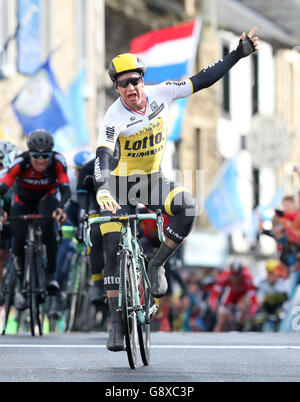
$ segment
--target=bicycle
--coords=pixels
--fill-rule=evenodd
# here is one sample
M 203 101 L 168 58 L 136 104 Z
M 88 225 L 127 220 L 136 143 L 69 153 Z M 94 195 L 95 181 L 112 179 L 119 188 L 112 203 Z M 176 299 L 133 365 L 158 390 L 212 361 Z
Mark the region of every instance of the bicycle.
M 5 308 L 4 317 L 4 321 L 2 329 L 2 335 L 5 335 L 9 316 L 14 300 L 14 294 L 16 286 L 17 281 L 13 260 L 12 252 L 10 249 L 10 254 L 7 263 L 7 269 L 5 274 L 4 277 L 2 285 L 2 291 L 4 298 L 4 304 Z
M 89 290 L 91 287 L 91 279 L 89 263 L 85 244 L 74 241 L 74 252 L 71 257 L 70 266 L 70 271 L 66 291 L 67 295 L 65 315 L 65 330 L 66 332 L 75 330 L 80 328 L 80 316 L 84 309 L 87 303 Z M 64 238 L 69 238 L 74 239 L 74 226 L 63 225 L 61 228 L 62 232 Z
M 25 298 L 25 299 L 29 301 L 29 310 L 31 335 L 35 337 L 36 327 L 37 326 L 40 337 L 43 335 L 43 321 L 45 313 L 41 306 L 44 305 L 46 298 L 46 254 L 45 247 L 42 243 L 42 232 L 39 223 L 41 219 L 52 219 L 52 217 L 38 214 L 28 214 L 11 217 L 8 217 L 7 221 L 14 221 L 27 222 L 28 224 L 25 248 L 25 259 L 23 281 L 21 288 L 21 292 Z
M 90 239 L 90 225 L 95 223 L 118 222 L 122 224 L 121 237 L 118 254 L 120 275 L 119 293 L 118 308 L 122 313 L 126 349 L 129 365 L 133 370 L 137 364 L 137 352 L 139 343 L 141 359 L 144 365 L 149 365 L 150 359 L 150 323 L 158 308 L 150 291 L 151 286 L 147 272 L 147 268 L 148 259 L 141 246 L 137 236 L 137 221 L 145 219 L 155 219 L 157 223 L 158 235 L 161 242 L 164 242 L 163 219 L 161 211 L 157 209 L 156 213 L 137 214 L 129 215 L 87 218 L 88 224 L 86 235 L 86 242 L 88 246 L 92 246 Z

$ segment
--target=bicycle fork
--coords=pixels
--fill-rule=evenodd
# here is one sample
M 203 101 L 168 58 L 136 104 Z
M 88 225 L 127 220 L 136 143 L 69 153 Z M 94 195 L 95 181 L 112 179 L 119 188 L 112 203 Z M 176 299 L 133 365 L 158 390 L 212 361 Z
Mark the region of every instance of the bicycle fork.
M 131 231 L 126 228 L 122 228 L 126 231 L 124 238 L 124 244 L 120 246 L 119 253 L 125 252 L 132 263 L 131 267 L 132 267 L 128 273 L 129 279 L 132 283 L 132 289 L 133 287 L 135 297 L 134 297 L 132 309 L 136 312 L 139 324 L 143 325 L 146 321 L 145 316 L 142 311 L 143 309 L 141 305 L 138 287 L 137 272 L 137 261 L 136 256 L 134 252 L 131 245 L 133 239 L 131 235 Z M 122 274 L 120 271 L 120 283 L 119 288 L 121 291 L 119 291 L 119 299 L 118 303 L 119 309 L 121 312 L 122 301 Z

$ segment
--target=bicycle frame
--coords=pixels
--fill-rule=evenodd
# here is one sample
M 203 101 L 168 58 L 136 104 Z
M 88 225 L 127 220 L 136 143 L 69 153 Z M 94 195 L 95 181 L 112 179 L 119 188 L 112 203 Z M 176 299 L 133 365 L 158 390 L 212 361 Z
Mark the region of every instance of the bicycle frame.
M 146 322 L 145 314 L 143 313 L 139 294 L 137 272 L 138 274 L 138 265 L 141 269 L 142 274 L 145 279 L 146 285 L 149 289 L 151 287 L 149 279 L 147 274 L 144 257 L 140 246 L 137 240 L 135 230 L 133 232 L 131 227 L 130 222 L 136 223 L 136 221 L 147 219 L 153 219 L 157 221 L 158 234 L 160 241 L 164 242 L 163 223 L 163 219 L 160 210 L 156 213 L 127 215 L 112 217 L 96 217 L 88 219 L 88 223 L 89 223 L 86 234 L 86 243 L 90 248 L 92 245 L 90 238 L 90 225 L 94 223 L 104 223 L 113 221 L 122 223 L 121 238 L 121 247 L 123 251 L 127 251 L 132 260 L 132 272 L 133 284 L 135 296 L 135 300 L 133 300 L 134 309 L 136 310 L 138 323 L 142 325 Z M 122 275 L 120 275 L 120 279 L 118 307 L 121 308 L 122 304 L 122 285 L 121 281 Z M 150 316 L 156 311 L 157 307 L 155 304 L 151 308 L 149 314 Z
M 27 236 L 26 245 L 28 247 L 32 247 L 35 251 L 37 254 L 41 252 L 41 249 L 42 245 L 40 241 L 40 237 L 41 233 L 36 230 L 36 228 L 40 229 L 39 224 L 39 222 L 35 221 L 29 221 L 27 232 Z

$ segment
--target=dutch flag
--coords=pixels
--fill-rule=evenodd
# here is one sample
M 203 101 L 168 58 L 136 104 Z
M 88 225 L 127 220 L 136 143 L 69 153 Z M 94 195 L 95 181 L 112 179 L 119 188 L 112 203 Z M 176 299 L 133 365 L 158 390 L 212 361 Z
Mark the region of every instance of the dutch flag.
M 130 52 L 137 54 L 142 58 L 146 66 L 145 83 L 158 83 L 167 80 L 179 80 L 191 74 L 196 53 L 201 25 L 200 19 L 197 19 L 191 22 L 184 23 L 174 26 L 148 32 L 133 39 L 130 45 Z

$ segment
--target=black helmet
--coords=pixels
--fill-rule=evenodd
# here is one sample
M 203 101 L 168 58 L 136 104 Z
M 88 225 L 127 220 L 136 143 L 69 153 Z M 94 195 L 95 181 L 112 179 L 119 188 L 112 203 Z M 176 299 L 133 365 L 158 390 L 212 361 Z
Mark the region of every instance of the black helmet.
M 42 129 L 38 129 L 30 133 L 28 137 L 27 143 L 28 147 L 31 152 L 39 152 L 37 153 L 46 152 L 50 152 L 52 149 L 54 145 L 54 140 L 52 135 L 47 131 Z
M 111 79 L 115 84 L 118 76 L 124 73 L 129 72 L 137 72 L 143 77 L 145 73 L 145 65 L 141 58 L 135 54 L 129 53 L 125 53 L 119 55 L 112 59 L 111 63 L 109 64 L 108 71 L 109 75 Z

